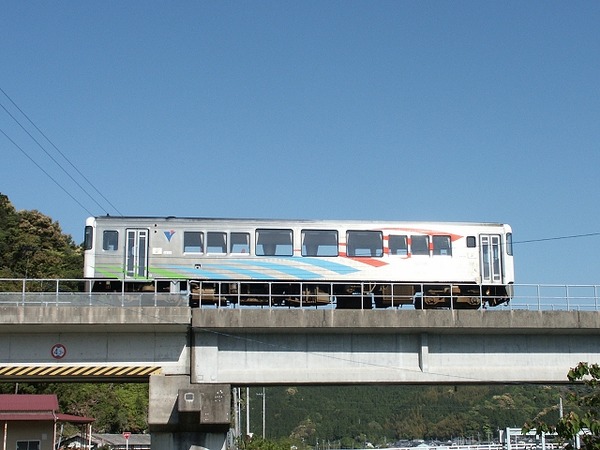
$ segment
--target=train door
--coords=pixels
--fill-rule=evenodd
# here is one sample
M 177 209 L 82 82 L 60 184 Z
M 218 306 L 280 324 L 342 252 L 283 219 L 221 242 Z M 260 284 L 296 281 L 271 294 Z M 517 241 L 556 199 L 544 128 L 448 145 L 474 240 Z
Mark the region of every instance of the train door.
M 136 278 L 147 278 L 148 268 L 148 237 L 149 231 L 146 229 L 126 229 L 126 241 L 125 260 L 126 276 Z
M 480 245 L 481 273 L 483 284 L 498 284 L 503 283 L 501 241 L 501 236 L 493 234 L 494 235 L 480 235 Z

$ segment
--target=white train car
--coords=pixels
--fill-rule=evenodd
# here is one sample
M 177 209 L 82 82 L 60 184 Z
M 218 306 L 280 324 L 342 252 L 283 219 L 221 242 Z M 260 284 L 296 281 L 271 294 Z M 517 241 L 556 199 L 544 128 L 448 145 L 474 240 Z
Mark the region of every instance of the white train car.
M 244 304 L 302 306 L 334 303 L 338 308 L 388 307 L 414 303 L 416 307 L 468 307 L 493 306 L 511 300 L 514 271 L 511 227 L 505 224 L 483 223 L 396 222 L 322 220 L 285 220 L 152 217 L 105 217 L 88 217 L 85 233 L 85 260 L 84 277 L 94 280 L 94 291 L 112 290 L 137 291 L 152 286 L 170 292 L 190 292 L 192 303 Z

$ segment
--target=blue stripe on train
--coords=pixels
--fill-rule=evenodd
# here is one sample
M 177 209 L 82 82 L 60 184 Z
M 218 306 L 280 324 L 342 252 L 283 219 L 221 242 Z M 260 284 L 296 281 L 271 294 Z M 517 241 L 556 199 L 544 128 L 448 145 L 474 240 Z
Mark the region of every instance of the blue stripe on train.
M 275 271 L 283 273 L 288 276 L 291 276 L 298 279 L 310 279 L 321 278 L 322 276 L 321 274 L 306 270 L 293 265 L 291 265 L 295 263 L 290 257 L 290 261 L 292 264 L 284 264 L 266 261 L 258 261 L 254 260 L 250 261 L 244 261 L 248 265 L 255 266 L 264 268 L 270 271 Z
M 357 272 L 359 270 L 350 266 L 338 263 L 330 260 L 317 258 L 303 257 L 302 260 L 303 263 L 313 265 L 327 270 L 339 274 L 349 274 Z
M 198 277 L 214 279 L 229 279 L 233 276 L 221 272 L 225 271 L 251 279 L 272 280 L 279 278 L 264 271 L 279 272 L 293 278 L 301 280 L 310 280 L 323 278 L 323 274 L 297 267 L 294 263 L 299 260 L 295 258 L 280 258 L 279 262 L 265 261 L 258 261 L 254 259 L 231 260 L 229 264 L 223 264 L 203 263 L 201 268 L 197 269 L 185 266 L 167 266 L 166 268 Z M 317 269 L 323 269 L 335 273 L 343 275 L 358 272 L 358 270 L 353 267 L 317 258 L 309 258 L 303 257 L 301 261 L 303 265 L 313 266 Z M 282 263 L 289 261 L 290 264 Z

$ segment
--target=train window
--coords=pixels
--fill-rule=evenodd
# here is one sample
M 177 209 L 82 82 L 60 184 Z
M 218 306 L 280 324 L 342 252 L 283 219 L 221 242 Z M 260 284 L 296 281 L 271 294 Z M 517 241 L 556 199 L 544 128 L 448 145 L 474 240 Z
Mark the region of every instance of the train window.
M 474 236 L 467 236 L 466 241 L 467 247 L 470 248 L 475 248 L 476 246 L 476 237 Z
M 184 231 L 184 252 L 189 253 L 202 253 L 204 250 L 204 241 L 202 232 L 190 231 Z
M 407 235 L 389 235 L 389 251 L 391 255 L 408 255 Z
M 250 237 L 249 233 L 239 232 L 231 232 L 230 235 L 230 253 L 234 253 L 249 254 L 250 248 Z
M 452 255 L 451 240 L 450 236 L 432 236 L 433 248 L 433 255 L 437 255 L 450 256 Z
M 429 236 L 423 235 L 411 235 L 411 255 L 429 255 Z
M 338 256 L 338 232 L 334 230 L 302 230 L 302 256 Z
M 225 254 L 227 251 L 226 233 L 222 232 L 207 232 L 206 249 L 207 253 L 220 254 Z
M 512 237 L 512 233 L 507 233 L 506 236 L 506 248 L 507 254 L 512 256 L 513 254 Z
M 92 249 L 93 245 L 93 227 L 91 226 L 86 226 L 85 228 L 84 241 L 84 250 L 88 250 Z
M 382 232 L 376 231 L 347 231 L 347 255 L 353 257 L 362 256 L 381 257 L 383 254 L 383 237 Z
M 114 251 L 118 250 L 118 231 L 114 230 L 105 230 L 103 233 L 103 250 L 110 251 Z
M 292 256 L 293 254 L 292 230 L 284 229 L 256 229 L 256 247 L 255 254 L 258 256 Z

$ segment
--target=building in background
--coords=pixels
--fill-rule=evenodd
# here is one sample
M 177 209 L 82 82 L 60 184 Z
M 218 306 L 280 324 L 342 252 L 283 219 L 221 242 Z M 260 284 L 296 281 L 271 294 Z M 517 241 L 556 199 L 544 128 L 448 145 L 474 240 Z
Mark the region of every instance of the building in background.
M 61 447 L 62 433 L 62 424 L 70 423 L 80 427 L 82 431 L 80 435 L 89 437 L 91 433 L 91 424 L 96 419 L 60 413 L 57 396 L 53 394 L 49 395 L 0 394 L 0 421 L 2 440 L 5 449 L 28 450 L 53 450 Z
M 112 434 L 92 433 L 91 439 L 81 435 L 74 436 L 64 441 L 63 445 L 65 449 L 89 449 L 94 450 L 99 448 L 115 450 L 151 450 L 151 436 L 148 434 L 134 434 L 130 433 L 116 434 Z M 88 446 L 91 441 L 91 447 Z

